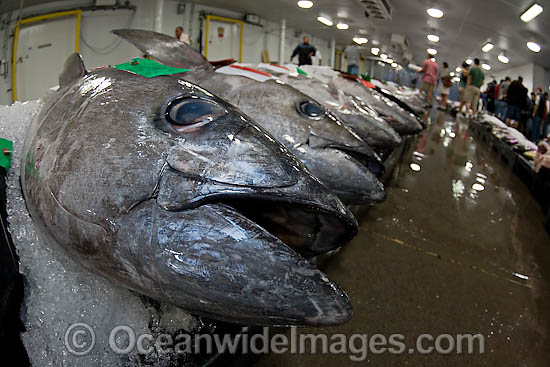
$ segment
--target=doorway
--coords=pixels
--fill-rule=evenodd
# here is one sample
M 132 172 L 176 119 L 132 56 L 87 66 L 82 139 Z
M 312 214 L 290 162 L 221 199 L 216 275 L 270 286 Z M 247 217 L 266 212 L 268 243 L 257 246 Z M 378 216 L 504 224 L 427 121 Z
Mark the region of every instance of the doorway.
M 205 58 L 212 61 L 228 59 L 232 58 L 241 62 L 242 58 L 242 45 L 243 29 L 244 23 L 239 20 L 210 15 L 206 15 L 205 49 Z
M 13 99 L 23 101 L 34 100 L 45 96 L 49 89 L 58 85 L 58 78 L 65 62 L 69 55 L 78 51 L 78 31 L 80 24 L 80 13 L 54 13 L 34 18 L 23 19 L 18 27 L 14 41 L 14 50 Z

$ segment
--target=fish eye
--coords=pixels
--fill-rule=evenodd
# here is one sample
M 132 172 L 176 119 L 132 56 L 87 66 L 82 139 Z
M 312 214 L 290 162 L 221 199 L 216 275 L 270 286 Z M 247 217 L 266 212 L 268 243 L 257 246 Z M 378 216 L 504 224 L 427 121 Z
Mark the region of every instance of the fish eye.
M 325 117 L 326 111 L 322 106 L 317 103 L 310 101 L 303 101 L 296 104 L 297 111 L 304 116 L 311 119 L 315 120 L 319 120 Z
M 205 125 L 219 118 L 227 113 L 227 110 L 214 102 L 202 99 L 189 97 L 179 97 L 169 102 L 163 109 L 161 114 L 168 123 L 178 132 L 185 132 Z

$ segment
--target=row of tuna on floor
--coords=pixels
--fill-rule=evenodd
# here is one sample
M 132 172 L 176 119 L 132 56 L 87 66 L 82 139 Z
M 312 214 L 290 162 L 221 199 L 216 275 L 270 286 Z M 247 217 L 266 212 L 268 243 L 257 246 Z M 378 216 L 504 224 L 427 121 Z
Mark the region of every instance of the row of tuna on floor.
M 384 188 L 377 178 L 385 171 L 382 159 L 401 143 L 401 137 L 418 133 L 423 128 L 415 114 L 421 112 L 422 103 L 413 91 L 400 91 L 391 86 L 371 90 L 372 84 L 322 68 L 310 68 L 313 77 L 296 68 L 267 65 L 211 65 L 196 51 L 170 37 L 150 31 L 122 30 L 113 31 L 153 59 L 136 59 L 129 63 L 87 71 L 79 54 L 72 55 L 65 64 L 58 92 L 48 97 L 27 135 L 21 179 L 27 207 L 39 231 L 78 263 L 120 285 L 160 301 L 172 303 L 196 315 L 247 325 L 338 325 L 353 317 L 349 296 L 312 264 L 311 259 L 347 244 L 358 233 L 358 224 L 346 204 L 375 204 L 386 199 Z

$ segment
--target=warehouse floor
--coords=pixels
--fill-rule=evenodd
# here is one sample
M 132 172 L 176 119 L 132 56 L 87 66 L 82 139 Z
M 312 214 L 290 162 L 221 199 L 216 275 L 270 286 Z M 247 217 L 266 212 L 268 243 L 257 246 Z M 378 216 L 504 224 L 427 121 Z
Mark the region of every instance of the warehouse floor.
M 361 229 L 358 237 L 331 260 L 325 269 L 328 276 L 348 292 L 354 306 L 354 318 L 347 324 L 338 328 L 300 329 L 298 333 L 357 334 L 404 334 L 408 348 L 413 347 L 419 334 L 485 334 L 485 354 L 464 355 L 412 354 L 394 355 L 387 353 L 379 355 L 369 354 L 366 361 L 375 366 L 465 366 L 550 366 L 550 342 L 547 333 L 550 328 L 550 242 L 544 227 L 544 214 L 525 186 L 486 144 L 471 137 L 465 120 L 455 121 L 449 115 L 434 111 L 430 119 L 432 124 L 413 141 L 387 188 L 389 198 L 384 204 L 373 207 L 358 217 Z M 287 353 L 280 355 L 271 354 L 258 359 L 256 366 L 334 366 L 353 365 L 348 355 L 293 355 Z M 471 188 L 475 183 L 478 191 Z

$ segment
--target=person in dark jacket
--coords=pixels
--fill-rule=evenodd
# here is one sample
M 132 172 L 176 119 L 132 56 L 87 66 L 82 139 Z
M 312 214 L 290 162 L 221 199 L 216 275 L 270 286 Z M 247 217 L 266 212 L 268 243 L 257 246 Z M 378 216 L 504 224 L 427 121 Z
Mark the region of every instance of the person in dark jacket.
M 510 85 L 507 92 L 507 99 L 508 109 L 506 118 L 506 122 L 509 126 L 518 127 L 521 120 L 521 112 L 526 106 L 528 96 L 528 92 L 527 88 L 523 84 L 523 79 L 520 75 L 517 80 L 513 81 Z
M 299 65 L 312 65 L 312 58 L 316 53 L 316 48 L 309 43 L 309 37 L 305 36 L 303 39 L 303 43 L 298 45 L 294 50 L 291 57 L 291 61 L 297 54 L 299 58 Z

